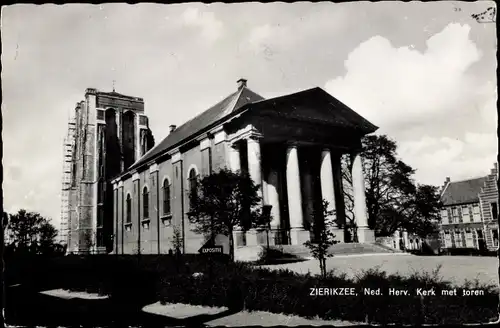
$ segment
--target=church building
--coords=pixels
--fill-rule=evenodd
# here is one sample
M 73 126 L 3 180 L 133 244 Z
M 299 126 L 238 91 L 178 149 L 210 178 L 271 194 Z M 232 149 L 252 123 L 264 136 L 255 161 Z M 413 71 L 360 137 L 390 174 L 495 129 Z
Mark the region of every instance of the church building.
M 189 193 L 197 182 L 197 177 L 204 176 L 223 168 L 247 172 L 260 189 L 263 205 L 271 205 L 271 218 L 270 244 L 302 245 L 305 241 L 313 239 L 312 223 L 323 198 L 327 200 L 336 211 L 338 222 L 345 222 L 345 210 L 343 194 L 340 159 L 342 154 L 350 154 L 354 158 L 352 169 L 356 221 L 359 242 L 374 242 L 374 231 L 368 228 L 362 161 L 360 155 L 362 137 L 379 129 L 319 87 L 279 97 L 266 99 L 249 89 L 245 79 L 239 79 L 236 90 L 221 101 L 179 127 L 171 125 L 169 135 L 113 180 L 114 246 L 117 254 L 164 254 L 173 248 L 174 227 L 182 234 L 182 253 L 196 253 L 205 241 L 203 236 L 195 233 L 187 215 L 189 211 Z M 246 232 L 234 231 L 235 246 L 265 245 L 267 240 L 265 231 L 251 230 Z M 344 235 L 339 225 L 334 233 L 343 242 Z

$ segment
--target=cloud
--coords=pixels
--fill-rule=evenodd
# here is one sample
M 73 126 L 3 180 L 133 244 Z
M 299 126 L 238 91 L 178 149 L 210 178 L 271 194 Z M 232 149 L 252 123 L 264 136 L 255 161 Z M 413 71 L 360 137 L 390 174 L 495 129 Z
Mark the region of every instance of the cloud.
M 188 7 L 183 13 L 181 17 L 184 25 L 199 28 L 204 38 L 209 42 L 214 42 L 222 36 L 224 29 L 224 25 L 222 21 L 218 20 L 213 12 L 200 11 L 198 8 L 192 7 Z
M 428 39 L 426 52 L 422 53 L 410 47 L 394 48 L 390 41 L 380 36 L 375 36 L 362 43 L 350 53 L 345 63 L 347 74 L 327 82 L 325 88 L 329 92 L 378 125 L 389 127 L 432 116 L 441 117 L 453 111 L 472 98 L 477 87 L 474 80 L 466 75 L 465 71 L 481 58 L 481 53 L 469 37 L 469 25 L 449 24 L 444 30 Z
M 399 143 L 398 154 L 406 163 L 414 167 L 418 167 L 416 174 L 416 179 L 421 183 L 435 184 L 439 185 L 444 179 L 443 172 L 454 180 L 458 180 L 470 178 L 488 174 L 493 165 L 497 147 L 497 139 L 494 133 L 467 133 L 464 141 L 447 137 L 435 138 L 426 136 L 417 141 L 406 141 Z
M 349 54 L 345 64 L 347 72 L 344 76 L 329 80 L 324 87 L 328 92 L 380 127 L 380 133 L 387 134 L 398 141 L 398 152 L 403 161 L 418 169 L 416 179 L 424 183 L 439 184 L 444 179 L 441 175 L 446 172 L 451 176 L 464 178 L 482 172 L 487 174 L 494 160 L 497 148 L 495 107 L 496 109 L 496 92 L 493 83 L 481 84 L 474 78 L 467 74 L 468 69 L 481 59 L 482 54 L 476 46 L 469 38 L 470 26 L 451 23 L 427 40 L 427 49 L 422 53 L 411 47 L 394 47 L 388 39 L 380 36 L 373 37 L 362 43 Z

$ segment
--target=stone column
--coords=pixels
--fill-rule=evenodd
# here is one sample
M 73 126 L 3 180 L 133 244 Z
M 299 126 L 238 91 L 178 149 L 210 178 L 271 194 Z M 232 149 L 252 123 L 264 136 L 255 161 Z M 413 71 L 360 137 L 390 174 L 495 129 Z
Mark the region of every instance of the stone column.
M 301 178 L 302 205 L 303 216 L 305 227 L 303 228 L 308 228 L 309 234 L 314 233 L 313 231 L 315 222 L 315 211 L 314 205 L 315 195 L 313 187 L 313 177 L 311 164 L 306 161 L 302 166 L 299 162 L 299 167 Z M 311 154 L 307 154 L 308 156 Z
M 336 211 L 335 215 L 331 215 L 324 218 L 326 222 L 330 222 L 335 219 L 338 214 L 336 210 L 336 205 L 333 168 L 333 164 L 330 149 L 324 148 L 321 154 L 321 163 L 320 172 L 321 188 L 322 200 L 326 200 L 328 203 L 328 210 L 332 211 L 332 209 Z M 335 235 L 335 239 L 344 242 L 344 233 L 343 229 L 340 229 L 336 223 L 333 221 L 329 227 Z
M 258 195 L 262 197 L 262 184 L 261 161 L 261 149 L 259 139 L 249 138 L 247 139 L 248 159 L 248 164 L 249 174 L 255 184 L 260 185 L 261 187 Z
M 292 144 L 287 147 L 286 162 L 286 172 L 287 190 L 290 226 L 291 245 L 300 245 L 309 239 L 308 232 L 305 231 L 303 225 L 303 218 L 301 192 L 300 175 L 299 167 L 297 145 Z
M 239 147 L 237 143 L 233 143 L 228 145 L 228 154 L 229 168 L 234 172 L 241 170 L 240 157 Z
M 248 162 L 248 166 L 249 174 L 252 179 L 256 185 L 260 185 L 258 196 L 262 198 L 262 176 L 261 153 L 261 149 L 259 139 L 252 137 L 247 138 Z M 259 232 L 254 229 L 247 232 L 246 238 L 247 246 L 258 245 L 258 240 L 257 236 Z
M 279 180 L 278 173 L 275 169 L 271 169 L 268 175 L 267 192 L 268 204 L 272 206 L 271 212 L 272 218 L 271 225 L 271 229 L 278 229 L 280 225 L 281 220 L 280 213 L 280 205 L 278 187 L 279 189 Z
M 232 143 L 228 142 L 226 150 L 227 152 L 227 160 L 229 168 L 232 172 L 237 172 L 241 170 L 240 155 L 239 145 L 236 141 Z M 236 247 L 240 246 L 244 246 L 241 241 L 244 237 L 243 233 L 239 227 L 235 227 L 235 231 L 233 231 L 233 235 L 234 245 Z
M 365 184 L 363 172 L 362 167 L 362 158 L 360 154 L 355 154 L 353 157 L 353 162 L 351 174 L 352 174 L 352 180 L 354 196 L 354 206 L 355 218 L 357 227 L 358 241 L 361 243 L 371 243 L 375 241 L 374 231 L 369 229 L 368 224 L 368 214 L 366 204 L 365 188 Z

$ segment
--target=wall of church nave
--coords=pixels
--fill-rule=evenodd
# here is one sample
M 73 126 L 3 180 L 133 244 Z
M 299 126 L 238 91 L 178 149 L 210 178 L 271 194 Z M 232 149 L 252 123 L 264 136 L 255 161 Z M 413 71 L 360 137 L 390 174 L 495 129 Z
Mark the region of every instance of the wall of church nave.
M 226 167 L 226 142 L 221 142 L 216 145 L 210 140 L 210 151 L 207 147 L 202 151 L 199 144 L 181 154 L 180 158 L 174 155 L 174 164 L 171 158 L 156 165 L 152 165 L 147 169 L 135 174 L 123 182 L 123 186 L 118 193 L 118 199 L 123 198 L 118 207 L 114 206 L 114 211 L 117 211 L 117 226 L 115 230 L 118 237 L 118 253 L 127 253 L 136 252 L 140 243 L 141 253 L 150 253 L 155 254 L 159 252 L 165 254 L 173 249 L 174 230 L 176 226 L 185 242 L 185 253 L 197 253 L 199 249 L 205 242 L 205 237 L 193 231 L 194 227 L 190 222 L 188 217 L 190 189 L 194 181 L 189 177 L 192 169 L 196 176 L 200 178 L 209 173 L 211 164 L 213 170 L 218 167 Z M 129 220 L 127 222 L 127 205 L 129 207 Z M 129 206 L 127 202 L 127 195 L 130 195 Z M 144 206 L 146 199 L 148 203 L 147 210 Z M 144 197 L 147 190 L 147 198 Z M 169 196 L 169 200 L 164 199 Z
M 227 142 L 221 142 L 216 144 L 212 144 L 212 169 L 214 172 L 218 170 L 222 169 L 226 167 L 229 168 L 229 165 L 227 157 L 226 159 L 227 153 L 227 146 L 228 148 Z

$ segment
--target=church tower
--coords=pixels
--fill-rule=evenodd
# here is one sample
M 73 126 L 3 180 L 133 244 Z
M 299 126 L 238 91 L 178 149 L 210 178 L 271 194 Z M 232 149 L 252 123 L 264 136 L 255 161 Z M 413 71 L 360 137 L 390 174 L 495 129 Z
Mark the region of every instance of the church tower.
M 149 128 L 148 119 L 144 112 L 144 102 L 142 98 L 127 96 L 114 92 L 103 92 L 90 88 L 86 90 L 85 99 L 76 104 L 74 116 L 69 126 L 68 137 L 65 141 L 65 147 L 71 146 L 71 150 L 66 152 L 65 159 L 67 163 L 63 180 L 62 206 L 68 209 L 60 211 L 66 215 L 68 253 L 107 253 L 113 250 L 113 189 L 110 181 L 130 166 L 154 146 L 154 139 Z

